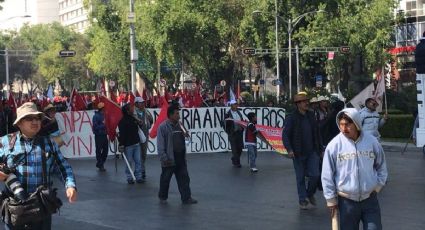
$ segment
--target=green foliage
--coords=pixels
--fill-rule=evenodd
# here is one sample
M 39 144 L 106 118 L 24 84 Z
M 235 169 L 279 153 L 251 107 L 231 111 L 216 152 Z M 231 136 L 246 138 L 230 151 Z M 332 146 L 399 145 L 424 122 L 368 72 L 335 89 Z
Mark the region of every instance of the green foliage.
M 92 26 L 87 33 L 90 40 L 90 50 L 86 56 L 86 60 L 90 69 L 94 74 L 95 78 L 103 78 L 116 80 L 123 85 L 128 85 L 130 80 L 130 71 L 129 58 L 130 54 L 129 47 L 129 32 L 128 24 L 124 22 L 128 12 L 128 1 L 112 1 L 95 0 L 91 1 L 85 1 L 86 7 L 92 9 L 89 16 L 91 20 Z
M 88 49 L 88 42 L 85 36 L 77 33 L 68 28 L 61 25 L 56 22 L 50 24 L 24 25 L 18 33 L 10 32 L 8 36 L 3 35 L 2 39 L 10 50 L 33 50 L 33 55 L 28 57 L 10 58 L 11 64 L 11 71 L 15 76 L 18 72 L 23 79 L 32 78 L 37 84 L 42 85 L 44 89 L 47 83 L 52 83 L 57 80 L 62 81 L 68 81 L 68 87 L 72 87 L 71 83 L 71 79 L 85 78 L 87 67 L 84 60 L 84 56 Z M 60 58 L 58 55 L 60 50 L 76 50 L 76 56 L 69 58 Z M 12 68 L 22 68 L 21 72 Z
M 375 70 L 389 59 L 386 49 L 392 45 L 391 35 L 393 31 L 394 8 L 397 2 L 393 0 L 378 0 L 374 1 L 364 0 L 355 1 L 339 0 L 334 1 L 323 1 L 319 6 L 320 9 L 326 10 L 326 13 L 317 14 L 309 23 L 306 27 L 300 28 L 298 33 L 294 35 L 295 39 L 299 41 L 300 47 L 331 47 L 350 46 L 351 52 L 347 54 L 336 53 L 334 60 L 325 62 L 327 66 L 326 70 L 327 74 L 337 78 L 329 80 L 337 82 L 341 81 L 347 82 L 352 75 L 365 73 L 370 77 Z M 357 59 L 361 59 L 365 64 L 361 73 L 353 73 L 353 68 L 354 64 Z
M 409 114 L 413 113 L 413 111 L 417 110 L 417 98 L 416 85 L 406 86 L 401 92 L 396 92 L 392 90 L 387 90 L 386 92 L 388 104 L 389 109 L 397 109 Z
M 413 116 L 409 114 L 395 115 L 390 114 L 389 113 L 387 122 L 380 129 L 381 136 L 385 138 L 408 138 L 413 130 L 413 126 L 414 120 Z

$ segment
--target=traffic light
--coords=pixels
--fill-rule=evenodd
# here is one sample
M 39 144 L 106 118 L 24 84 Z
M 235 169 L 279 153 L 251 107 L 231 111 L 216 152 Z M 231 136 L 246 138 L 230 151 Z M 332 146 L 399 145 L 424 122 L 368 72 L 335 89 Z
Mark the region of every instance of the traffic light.
M 243 54 L 248 55 L 255 55 L 256 51 L 254 48 L 246 48 L 244 49 L 243 50 Z

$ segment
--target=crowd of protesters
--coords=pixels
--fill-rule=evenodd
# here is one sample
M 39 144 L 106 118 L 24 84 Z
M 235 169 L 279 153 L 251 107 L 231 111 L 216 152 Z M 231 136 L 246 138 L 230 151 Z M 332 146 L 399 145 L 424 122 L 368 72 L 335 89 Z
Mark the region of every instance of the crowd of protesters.
M 337 137 L 347 145 L 351 141 L 355 143 L 367 133 L 373 133 L 383 123 L 374 109 L 377 105 L 375 100 L 368 98 L 364 109 L 358 112 L 353 110 L 344 113 L 345 103 L 337 100 L 331 103 L 328 97 L 319 95 L 310 99 L 306 93 L 297 93 L 293 99 L 295 111 L 288 115 L 283 129 L 282 138 L 289 157 L 293 159 L 300 208 L 306 210 L 316 207 L 316 189 L 323 189 L 329 206 L 333 213 L 339 208 L 343 212 L 344 218 L 351 215 L 348 210 L 363 202 L 367 205 L 377 201 L 374 186 L 381 188 L 386 180 L 385 160 L 378 140 L 365 143 L 366 147 L 371 146 L 373 154 L 367 156 L 373 161 L 379 160 L 380 168 L 371 168 L 367 175 L 369 177 L 368 190 L 359 195 L 360 199 L 356 201 L 357 194 L 345 194 L 334 180 L 341 180 L 340 176 L 332 177 L 336 173 L 344 173 L 337 162 L 341 154 L 348 154 L 337 150 L 341 147 L 333 140 Z M 184 94 L 180 92 L 173 95 L 167 93 L 161 97 L 150 97 L 138 94 L 124 93 L 117 97 L 111 95 L 110 100 L 121 106 L 123 116 L 119 124 L 119 148 L 128 161 L 126 167 L 126 179 L 128 184 L 145 183 L 146 140 L 149 136 L 148 132 L 153 123 L 153 117 L 146 108 L 158 108 L 166 100 L 169 104 L 167 113 L 168 118 L 158 130 L 158 146 L 165 147 L 159 152 L 162 169 L 159 196 L 160 202 L 165 203 L 168 197 L 168 188 L 171 177 L 175 173 L 183 204 L 194 204 L 198 202 L 191 197 L 186 158 L 185 139 L 189 132 L 179 122 L 178 112 L 180 108 L 224 106 L 230 106 L 222 126 L 228 135 L 232 153 L 231 161 L 235 168 L 242 168 L 240 158 L 245 146 L 248 150 L 250 171 L 254 173 L 258 172 L 256 161 L 257 156 L 255 142 L 257 134 L 255 114 L 249 114 L 248 127 L 243 127 L 240 122 L 245 120 L 239 108 L 242 101 L 233 99 L 228 101 L 225 94 L 212 99 L 206 94 Z M 106 137 L 104 107 L 98 95 L 90 95 L 78 94 L 75 90 L 70 97 L 56 97 L 52 100 L 32 98 L 27 100 L 33 102 L 44 115 L 40 132 L 45 136 L 55 137 L 59 130 L 54 116 L 56 112 L 71 110 L 84 110 L 97 109 L 93 119 L 93 133 L 95 134 L 97 167 L 101 172 L 105 171 L 104 165 L 108 152 L 108 141 Z M 16 119 L 16 109 L 22 101 L 12 104 L 10 98 L 1 102 L 0 111 L 1 135 L 17 131 L 13 123 Z M 362 221 L 368 221 L 379 229 L 380 223 L 379 209 L 372 205 L 375 211 L 371 215 L 372 219 Z M 349 224 L 346 219 L 342 219 L 341 227 Z M 266 106 L 274 107 L 273 101 L 269 101 Z M 368 111 L 373 115 L 365 116 L 363 111 Z M 325 169 L 321 168 L 325 155 Z M 134 162 L 134 172 L 129 170 Z M 75 105 L 76 101 L 82 103 L 79 107 Z M 355 124 L 350 128 L 346 129 L 349 124 Z M 373 128 L 371 118 L 376 123 Z M 375 179 L 377 169 L 379 178 Z M 367 159 L 361 160 L 369 164 Z M 358 212 L 364 212 L 361 207 Z M 338 199 L 345 202 L 338 203 Z M 80 97 L 77 101 L 74 97 Z

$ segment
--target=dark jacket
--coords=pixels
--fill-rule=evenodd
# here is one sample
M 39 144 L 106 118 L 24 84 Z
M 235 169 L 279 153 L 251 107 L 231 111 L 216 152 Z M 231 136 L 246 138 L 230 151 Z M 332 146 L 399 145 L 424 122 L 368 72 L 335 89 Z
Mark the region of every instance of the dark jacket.
M 137 121 L 132 115 L 128 114 L 123 114 L 123 116 L 118 125 L 119 131 L 118 141 L 120 146 L 125 146 L 125 147 L 134 145 L 139 143 L 140 139 L 138 133 L 138 125 Z
M 311 132 L 312 140 L 312 148 L 317 154 L 321 154 L 323 148 L 318 126 L 314 116 L 314 113 L 308 110 L 304 116 L 296 109 L 286 120 L 285 126 L 283 130 L 282 137 L 285 148 L 290 152 L 292 151 L 299 156 L 303 153 L 303 145 L 308 145 L 308 143 L 305 143 L 303 139 L 304 133 L 302 132 Z M 303 130 L 301 127 L 301 122 L 305 117 L 308 119 L 310 130 Z
M 99 112 L 100 111 L 95 111 L 95 113 L 93 117 L 93 134 L 96 135 L 107 135 L 106 128 L 104 121 L 104 117 L 103 113 Z
M 236 132 L 235 127 L 235 122 L 231 120 L 225 120 L 228 119 L 233 119 L 232 114 L 230 109 L 226 114 L 225 116 L 224 127 L 225 132 L 229 135 L 233 135 L 237 133 L 239 134 L 243 133 L 243 129 L 240 130 L 240 132 Z M 239 111 L 241 110 L 237 110 L 237 111 L 242 121 L 243 119 L 243 117 L 241 112 Z
M 419 44 L 416 47 L 415 55 L 416 73 L 419 74 L 425 74 L 425 39 L 421 39 Z

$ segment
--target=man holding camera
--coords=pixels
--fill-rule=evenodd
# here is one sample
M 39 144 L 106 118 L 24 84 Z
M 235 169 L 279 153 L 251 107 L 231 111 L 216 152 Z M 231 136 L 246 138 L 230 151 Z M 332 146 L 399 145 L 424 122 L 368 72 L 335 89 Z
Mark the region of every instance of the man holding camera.
M 39 186 L 47 184 L 51 188 L 52 184 L 50 178 L 56 173 L 64 180 L 66 188 L 66 195 L 70 203 L 75 202 L 77 198 L 76 185 L 74 175 L 71 167 L 62 154 L 55 142 L 50 141 L 49 137 L 39 135 L 43 113 L 38 111 L 36 105 L 31 102 L 27 102 L 17 109 L 17 117 L 13 124 L 20 131 L 1 137 L 0 144 L 0 158 L 6 158 L 5 166 L 15 170 L 15 175 L 20 183 L 16 184 L 16 180 L 13 186 L 13 191 L 17 191 L 15 187 L 20 185 L 28 195 L 36 191 Z M 38 229 L 42 230 L 51 229 L 51 214 L 44 219 L 36 222 L 31 222 L 24 225 L 13 225 L 7 222 L 4 229 Z M 10 175 L 0 171 L 0 181 L 6 181 Z M 6 185 L 7 189 L 6 194 L 14 195 L 10 190 L 10 186 Z

